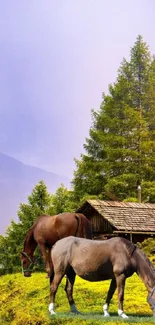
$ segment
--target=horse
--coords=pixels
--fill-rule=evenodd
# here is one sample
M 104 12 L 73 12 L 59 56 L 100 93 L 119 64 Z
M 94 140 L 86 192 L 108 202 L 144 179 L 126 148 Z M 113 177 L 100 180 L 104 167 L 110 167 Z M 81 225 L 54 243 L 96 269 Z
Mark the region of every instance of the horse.
M 73 297 L 73 288 L 76 275 L 77 275 L 83 279 L 90 281 L 99 281 L 111 279 L 111 281 L 105 303 L 103 307 L 104 316 L 110 316 L 108 309 L 111 300 L 116 289 L 118 290 L 118 315 L 124 319 L 128 317 L 123 310 L 124 292 L 126 278 L 131 277 L 135 271 L 145 285 L 148 291 L 148 302 L 153 312 L 153 316 L 155 316 L 155 268 L 143 251 L 139 249 L 136 245 L 124 238 L 120 237 L 114 237 L 105 241 L 95 240 L 91 240 L 83 238 L 77 238 L 73 236 L 69 236 L 69 237 L 59 240 L 54 246 L 51 251 L 52 267 L 50 291 L 50 298 L 49 311 L 51 315 L 55 315 L 54 304 L 55 306 L 55 296 L 59 285 L 64 275 L 67 274 L 67 280 L 65 288 L 71 312 L 78 313 Z
M 92 237 L 92 229 L 90 221 L 82 214 L 78 213 L 65 212 L 54 216 L 43 215 L 39 216 L 35 223 L 32 226 L 27 233 L 24 243 L 24 248 L 21 254 L 21 258 L 22 270 L 23 274 L 27 277 L 31 276 L 32 271 L 34 263 L 34 258 L 33 254 L 37 246 L 37 244 L 40 249 L 43 258 L 46 264 L 46 271 L 49 278 L 50 274 L 51 264 L 50 257 L 50 252 L 51 248 L 56 242 L 62 238 L 72 235 L 80 237 L 85 237 L 91 239 Z

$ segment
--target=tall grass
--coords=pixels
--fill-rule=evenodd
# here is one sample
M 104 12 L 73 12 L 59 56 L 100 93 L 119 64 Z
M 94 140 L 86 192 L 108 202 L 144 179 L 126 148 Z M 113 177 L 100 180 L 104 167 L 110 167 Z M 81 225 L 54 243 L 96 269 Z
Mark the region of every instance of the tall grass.
M 22 274 L 6 275 L 0 277 L 0 292 L 1 296 L 0 303 L 0 325 L 55 325 L 62 324 L 67 325 L 71 324 L 76 325 L 100 325 L 104 323 L 111 325 L 124 323 L 133 324 L 155 324 L 150 308 L 146 301 L 147 293 L 145 286 L 138 277 L 134 275 L 126 281 L 124 309 L 129 318 L 128 320 L 123 320 L 117 316 L 117 291 L 112 300 L 109 311 L 110 311 L 112 317 L 108 318 L 103 317 L 102 307 L 105 301 L 110 281 L 99 282 L 93 283 L 85 281 L 77 277 L 74 287 L 74 297 L 77 307 L 82 314 L 80 315 L 72 315 L 69 311 L 69 307 L 65 291 L 64 292 L 65 278 L 63 280 L 58 290 L 56 298 L 56 316 L 50 316 L 48 312 L 49 296 L 49 281 L 46 277 L 46 273 L 34 273 L 31 278 L 25 278 Z

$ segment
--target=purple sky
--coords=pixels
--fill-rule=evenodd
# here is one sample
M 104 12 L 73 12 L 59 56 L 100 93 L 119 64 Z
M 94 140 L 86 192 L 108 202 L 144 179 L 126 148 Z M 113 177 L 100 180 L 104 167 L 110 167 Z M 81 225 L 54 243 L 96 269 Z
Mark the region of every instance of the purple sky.
M 132 0 L 128 1 L 120 0 L 45 0 L 6 0 L 0 2 L 0 151 L 31 165 L 38 166 L 46 169 L 72 178 L 74 167 L 74 157 L 79 158 L 91 125 L 91 108 L 98 109 L 101 102 L 102 92 L 107 92 L 109 84 L 115 81 L 120 63 L 124 57 L 128 58 L 130 50 L 134 43 L 138 34 L 142 34 L 154 54 L 155 52 L 155 39 L 154 35 L 155 19 L 155 0 Z

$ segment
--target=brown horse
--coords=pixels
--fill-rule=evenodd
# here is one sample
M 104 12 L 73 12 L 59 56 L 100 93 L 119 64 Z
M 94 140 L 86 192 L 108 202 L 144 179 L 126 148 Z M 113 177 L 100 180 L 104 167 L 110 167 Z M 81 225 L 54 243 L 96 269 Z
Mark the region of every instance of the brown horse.
M 92 230 L 91 225 L 89 221 L 83 214 L 77 213 L 71 213 L 67 212 L 53 216 L 41 215 L 29 230 L 26 236 L 24 243 L 24 249 L 21 253 L 22 271 L 23 269 L 24 276 L 31 276 L 32 268 L 34 263 L 34 259 L 33 254 L 38 244 L 41 251 L 44 261 L 45 259 L 47 273 L 50 275 L 50 253 L 51 247 L 60 239 L 72 235 L 80 237 L 92 238 Z
M 148 258 L 146 256 L 138 247 L 126 239 L 118 237 L 103 241 L 90 240 L 82 238 L 76 238 L 70 235 L 70 237 L 62 239 L 55 244 L 51 252 L 51 256 L 53 265 L 53 273 L 51 277 L 50 298 L 49 312 L 55 315 L 54 306 L 55 296 L 59 285 L 65 273 L 67 276 L 67 281 L 65 289 L 72 312 L 78 312 L 75 305 L 72 294 L 73 294 L 73 287 L 76 274 L 82 278 L 89 281 L 99 281 L 112 279 L 104 306 L 103 305 L 104 316 L 110 316 L 108 312 L 108 306 L 117 287 L 118 291 L 118 315 L 125 319 L 129 317 L 124 313 L 123 309 L 124 291 L 126 278 L 131 277 L 135 271 L 144 283 L 148 291 L 148 302 L 152 309 L 155 317 L 155 269 Z

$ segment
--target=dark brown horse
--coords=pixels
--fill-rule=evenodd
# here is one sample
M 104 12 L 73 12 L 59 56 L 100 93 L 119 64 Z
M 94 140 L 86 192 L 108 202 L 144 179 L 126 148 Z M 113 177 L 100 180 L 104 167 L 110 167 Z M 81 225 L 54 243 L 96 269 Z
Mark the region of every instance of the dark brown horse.
M 67 212 L 53 216 L 41 215 L 29 230 L 26 236 L 24 244 L 24 249 L 21 253 L 22 271 L 23 269 L 24 276 L 31 276 L 32 268 L 34 263 L 34 259 L 33 254 L 38 244 L 41 251 L 44 261 L 45 259 L 47 273 L 50 275 L 50 253 L 51 247 L 60 239 L 72 235 L 80 237 L 92 238 L 92 230 L 91 225 L 89 221 L 83 214 L 77 213 L 71 213 Z
M 118 237 L 103 241 L 97 241 L 80 238 L 76 238 L 70 235 L 70 237 L 62 239 L 55 244 L 51 252 L 51 256 L 53 265 L 53 275 L 51 276 L 50 301 L 49 310 L 51 314 L 55 314 L 54 307 L 55 295 L 59 285 L 65 273 L 67 276 L 67 281 L 65 289 L 72 312 L 78 312 L 75 305 L 72 294 L 73 294 L 73 287 L 76 274 L 82 278 L 89 281 L 99 281 L 112 279 L 105 303 L 103 307 L 104 316 L 110 316 L 108 312 L 108 306 L 117 287 L 118 291 L 118 315 L 124 318 L 128 317 L 123 310 L 124 290 L 126 278 L 131 277 L 135 271 L 144 283 L 148 291 L 148 301 L 153 311 L 155 317 L 155 269 L 148 258 L 146 256 L 138 247 L 126 239 Z

